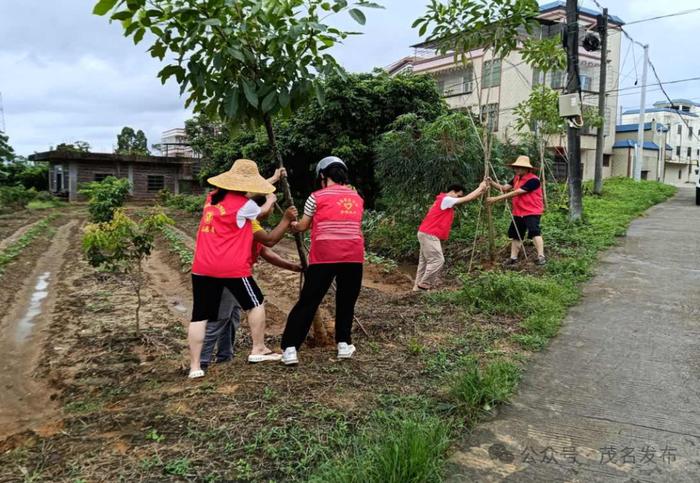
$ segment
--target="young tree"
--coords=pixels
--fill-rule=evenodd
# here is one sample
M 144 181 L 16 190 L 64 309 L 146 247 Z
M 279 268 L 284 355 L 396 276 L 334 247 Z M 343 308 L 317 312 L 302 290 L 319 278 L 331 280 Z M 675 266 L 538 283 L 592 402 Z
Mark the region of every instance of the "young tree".
M 88 208 L 90 215 L 91 221 L 95 223 L 108 222 L 112 219 L 117 209 L 123 205 L 127 198 L 131 188 L 131 184 L 128 179 L 118 179 L 112 176 L 109 176 L 102 181 L 86 183 L 81 186 L 80 193 L 88 198 Z
M 413 27 L 419 29 L 419 35 L 423 36 L 431 29 L 425 42 L 434 45 L 437 51 L 443 55 L 449 53 L 454 55 L 455 61 L 459 61 L 466 65 L 472 61 L 472 53 L 478 49 L 483 49 L 484 53 L 490 53 L 491 60 L 488 74 L 482 72 L 484 78 L 493 79 L 495 60 L 505 58 L 518 47 L 525 34 L 530 34 L 534 28 L 539 8 L 537 0 L 493 0 L 488 2 L 481 0 L 448 0 L 444 2 L 437 0 L 430 0 L 426 13 L 413 23 Z M 482 129 L 482 146 L 484 157 L 484 176 L 490 176 L 492 169 L 491 165 L 492 135 L 490 127 L 493 113 L 489 113 L 487 109 L 492 91 L 492 82 L 483 87 L 475 76 L 477 103 L 476 107 L 484 125 Z M 487 203 L 487 217 L 489 240 L 489 251 L 491 259 L 495 258 L 495 236 L 491 208 Z
M 132 37 L 135 43 L 141 42 L 148 31 L 153 41 L 149 51 L 153 57 L 170 62 L 158 73 L 163 83 L 173 76 L 180 86 L 181 93 L 187 93 L 186 106 L 192 106 L 195 112 L 218 116 L 228 125 L 264 123 L 270 146 L 281 168 L 284 162 L 277 146 L 272 120 L 274 115 L 281 112 L 289 114 L 305 102 L 313 92 L 322 100 L 323 92 L 320 77 L 342 71 L 333 57 L 325 51 L 352 34 L 324 23 L 329 15 L 346 11 L 360 24 L 366 23 L 362 7 L 380 7 L 375 3 L 359 0 L 350 7 L 347 0 L 282 0 L 274 1 L 252 0 L 163 0 L 156 3 L 145 0 L 99 0 L 92 11 L 100 16 L 111 12 L 111 19 L 121 21 L 125 36 Z M 303 264 L 306 260 L 301 238 L 296 236 L 297 248 Z M 288 203 L 293 202 L 287 181 L 283 179 L 282 184 Z
M 551 137 L 564 134 L 566 126 L 558 111 L 558 103 L 559 93 L 548 87 L 546 83 L 548 73 L 562 70 L 566 68 L 566 54 L 561 45 L 560 38 L 554 37 L 542 39 L 528 39 L 524 41 L 521 53 L 524 61 L 534 68 L 542 78 L 539 89 L 534 86 L 527 100 L 520 103 L 514 111 L 517 116 L 516 129 L 523 132 L 531 133 L 534 141 L 537 144 L 540 162 L 540 177 L 542 182 L 545 204 L 547 203 L 546 184 L 546 164 L 545 153 Z
M 116 154 L 131 155 L 149 155 L 148 145 L 146 137 L 142 130 L 134 131 L 132 127 L 125 126 L 117 136 L 117 148 L 115 151 Z
M 82 245 L 86 258 L 91 265 L 105 271 L 125 276 L 137 296 L 137 302 L 135 310 L 135 326 L 137 334 L 140 333 L 140 323 L 141 293 L 144 281 L 143 262 L 150 254 L 154 246 L 154 238 L 163 226 L 175 224 L 172 220 L 160 211 L 155 211 L 136 222 L 127 216 L 122 209 L 118 209 L 111 220 L 107 222 L 88 224 L 85 228 Z

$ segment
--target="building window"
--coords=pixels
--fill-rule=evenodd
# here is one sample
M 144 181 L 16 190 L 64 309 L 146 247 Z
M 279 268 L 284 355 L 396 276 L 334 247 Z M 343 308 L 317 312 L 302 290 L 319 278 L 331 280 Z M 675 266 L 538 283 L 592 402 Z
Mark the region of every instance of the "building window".
M 689 126 L 689 138 L 692 138 L 693 136 L 693 127 L 691 126 Z
M 680 155 L 681 150 L 681 146 L 676 146 L 676 156 L 680 157 L 681 153 Z
M 487 61 L 483 62 L 482 81 L 482 88 L 496 87 L 500 85 L 501 73 L 501 59 L 494 59 Z
M 550 84 L 551 88 L 556 89 L 562 88 L 565 86 L 566 72 L 564 71 L 556 71 L 551 74 Z
M 692 155 L 692 149 L 693 148 L 689 147 L 687 149 L 687 157 L 690 159 Z
M 678 135 L 682 135 L 682 125 L 678 125 L 677 133 Z
M 648 178 L 649 171 L 648 170 L 645 170 L 641 171 L 641 179 L 643 180 L 647 180 Z
M 610 165 L 610 163 L 611 155 L 604 154 L 603 157 L 603 167 L 609 167 Z
M 678 179 L 680 180 L 682 176 L 682 173 L 680 169 L 678 171 Z
M 462 93 L 467 94 L 473 92 L 473 83 L 474 79 L 472 67 L 470 65 L 465 71 L 462 77 Z
M 147 180 L 147 191 L 152 192 L 159 191 L 164 189 L 164 175 L 148 175 Z
M 498 131 L 499 104 L 494 103 L 482 106 L 481 115 L 481 121 L 483 125 L 487 127 L 490 131 L 494 132 Z
M 581 90 L 588 91 L 592 91 L 592 84 L 593 78 L 589 75 L 581 75 L 579 76 L 580 86 Z
M 112 176 L 112 174 L 102 173 L 95 173 L 94 176 L 94 181 L 98 182 L 102 182 L 105 179 L 110 176 Z

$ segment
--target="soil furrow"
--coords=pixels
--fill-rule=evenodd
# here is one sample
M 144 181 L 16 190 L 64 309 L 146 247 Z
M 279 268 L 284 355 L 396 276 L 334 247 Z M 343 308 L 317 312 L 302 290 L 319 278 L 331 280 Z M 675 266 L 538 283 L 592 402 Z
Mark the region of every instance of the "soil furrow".
M 0 376 L 0 386 L 4 389 L 0 394 L 0 437 L 27 428 L 39 430 L 56 409 L 50 400 L 51 392 L 45 383 L 32 377 L 33 372 L 42 351 L 44 329 L 50 322 L 50 317 L 55 301 L 55 283 L 59 277 L 72 236 L 78 224 L 78 220 L 73 220 L 59 227 L 49 247 L 35 259 L 36 248 L 21 256 L 26 259 L 32 259 L 36 262 L 31 269 L 22 272 L 23 283 L 14 290 L 14 298 L 1 322 L 3 337 L 0 341 L 0 351 L 5 359 L 5 364 Z M 9 270 L 18 270 L 16 266 Z

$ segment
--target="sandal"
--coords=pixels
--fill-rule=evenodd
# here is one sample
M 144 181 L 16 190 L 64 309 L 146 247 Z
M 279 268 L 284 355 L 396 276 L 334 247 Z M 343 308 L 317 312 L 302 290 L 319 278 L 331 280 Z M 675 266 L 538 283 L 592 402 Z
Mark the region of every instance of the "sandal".
M 190 379 L 194 379 L 201 378 L 205 376 L 205 372 L 204 371 L 200 369 L 201 370 L 191 371 L 189 373 L 188 378 Z
M 248 362 L 251 363 L 267 362 L 272 361 L 280 361 L 283 354 L 275 353 L 271 351 L 264 354 L 250 354 L 248 357 Z

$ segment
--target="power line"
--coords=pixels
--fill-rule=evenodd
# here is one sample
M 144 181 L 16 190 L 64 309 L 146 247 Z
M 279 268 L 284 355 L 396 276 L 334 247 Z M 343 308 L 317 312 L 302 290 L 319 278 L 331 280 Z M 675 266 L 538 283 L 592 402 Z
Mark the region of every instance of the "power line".
M 691 13 L 700 12 L 700 8 L 694 8 L 696 9 L 691 9 L 678 12 L 670 14 L 662 15 L 654 17 L 627 22 L 626 21 L 626 26 L 647 22 L 656 20 L 661 19 L 679 16 L 686 15 Z

